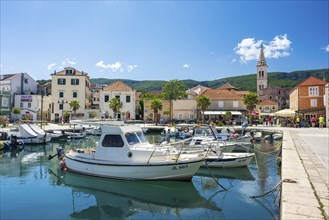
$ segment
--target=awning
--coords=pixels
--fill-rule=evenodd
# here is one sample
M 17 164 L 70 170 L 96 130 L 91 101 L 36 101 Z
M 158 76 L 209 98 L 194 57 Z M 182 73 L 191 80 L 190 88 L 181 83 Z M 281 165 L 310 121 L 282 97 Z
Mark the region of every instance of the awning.
M 274 113 L 270 113 L 262 112 L 258 115 L 263 116 L 274 116 Z
M 232 115 L 242 115 L 242 113 L 238 111 L 208 111 L 204 111 L 204 115 L 225 115 L 226 113 L 227 112 L 231 112 Z

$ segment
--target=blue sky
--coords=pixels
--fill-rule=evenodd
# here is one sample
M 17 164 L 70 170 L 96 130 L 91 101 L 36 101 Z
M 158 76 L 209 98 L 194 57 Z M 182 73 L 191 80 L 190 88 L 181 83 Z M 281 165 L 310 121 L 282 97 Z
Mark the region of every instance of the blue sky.
M 71 66 L 89 73 L 91 78 L 115 78 L 139 80 L 167 80 L 176 79 L 211 80 L 233 76 L 251 74 L 255 73 L 261 43 L 263 43 L 270 72 L 288 72 L 298 70 L 329 68 L 329 48 L 328 1 L 155 1 L 24 1 L 1 1 L 1 74 L 27 72 L 35 79 L 50 79 L 54 70 L 59 71 L 64 67 Z

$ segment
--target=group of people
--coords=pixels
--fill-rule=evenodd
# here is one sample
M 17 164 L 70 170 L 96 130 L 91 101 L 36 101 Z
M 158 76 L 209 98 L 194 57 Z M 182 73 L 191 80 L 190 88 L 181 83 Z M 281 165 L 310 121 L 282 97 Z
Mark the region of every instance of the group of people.
M 315 127 L 317 120 L 319 124 L 319 128 L 323 128 L 324 124 L 324 118 L 322 115 L 317 119 L 313 116 L 311 119 L 311 123 L 312 127 Z
M 314 116 L 313 116 L 309 119 L 309 123 L 313 128 L 316 127 L 317 122 L 319 127 L 319 128 L 323 128 L 324 126 L 324 122 L 325 120 L 323 116 L 321 114 L 320 117 L 318 119 Z M 295 119 L 295 123 L 297 127 L 303 127 L 302 124 L 302 122 L 305 122 L 305 120 L 301 120 L 299 116 L 298 115 Z

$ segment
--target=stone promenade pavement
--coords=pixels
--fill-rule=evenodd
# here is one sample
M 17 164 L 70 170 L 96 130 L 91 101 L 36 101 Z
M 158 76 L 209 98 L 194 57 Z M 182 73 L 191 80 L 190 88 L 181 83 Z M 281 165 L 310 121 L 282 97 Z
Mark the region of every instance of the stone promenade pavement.
M 262 127 L 261 130 L 279 131 L 283 132 L 282 159 L 282 165 L 281 170 L 282 174 L 281 203 L 281 220 L 287 220 L 318 219 L 325 220 L 329 220 L 329 144 L 329 128 L 322 129 L 316 128 L 292 128 L 270 127 Z

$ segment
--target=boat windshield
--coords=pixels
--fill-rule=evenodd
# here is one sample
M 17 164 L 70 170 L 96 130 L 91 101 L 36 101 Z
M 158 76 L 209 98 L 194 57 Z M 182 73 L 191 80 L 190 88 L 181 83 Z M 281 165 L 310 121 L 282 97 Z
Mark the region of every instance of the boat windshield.
M 126 132 L 125 137 L 129 145 L 133 145 L 135 144 L 147 142 L 147 140 L 143 133 L 141 132 L 135 132 L 133 133 L 127 133 Z

